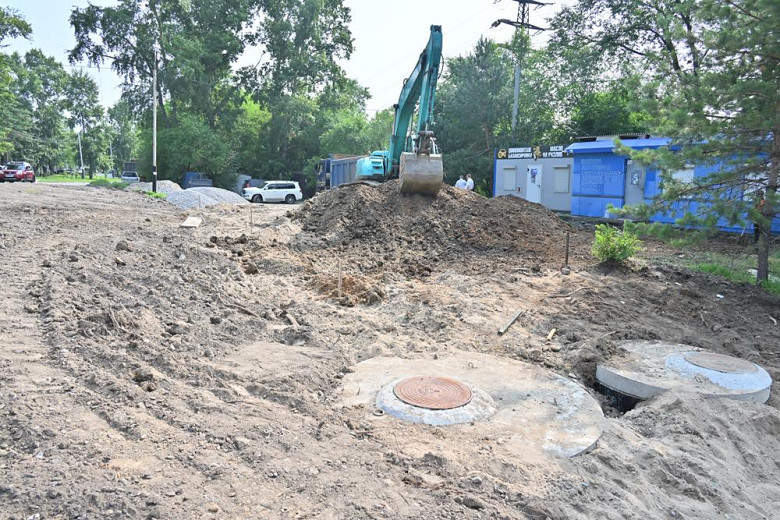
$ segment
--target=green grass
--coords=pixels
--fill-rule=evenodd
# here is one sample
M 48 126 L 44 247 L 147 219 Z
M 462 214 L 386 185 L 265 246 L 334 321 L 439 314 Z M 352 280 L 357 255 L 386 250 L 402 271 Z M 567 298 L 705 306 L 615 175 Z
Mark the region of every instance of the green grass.
M 755 276 L 749 273 L 747 269 L 756 269 L 756 261 L 755 256 L 739 258 L 731 258 L 720 255 L 707 255 L 710 257 L 705 261 L 692 263 L 688 266 L 695 270 L 724 278 L 739 283 L 755 284 Z M 780 296 L 780 255 L 774 254 L 770 259 L 770 278 L 775 278 L 762 283 L 762 288 L 769 293 Z
M 76 176 L 67 175 L 63 174 L 54 174 L 56 175 L 42 176 L 37 176 L 36 179 L 37 182 L 70 182 L 87 183 L 91 182 L 87 174 L 83 180 L 80 175 Z
M 734 270 L 728 266 L 713 262 L 705 262 L 703 263 L 693 264 L 691 267 L 696 270 L 728 279 L 735 282 L 750 283 L 754 283 L 756 278 L 745 270 Z
M 129 184 L 117 179 L 95 178 L 88 184 L 91 186 L 111 188 L 118 189 L 125 189 Z
M 144 194 L 152 198 L 159 199 L 163 199 L 167 198 L 167 194 L 160 192 L 145 191 Z

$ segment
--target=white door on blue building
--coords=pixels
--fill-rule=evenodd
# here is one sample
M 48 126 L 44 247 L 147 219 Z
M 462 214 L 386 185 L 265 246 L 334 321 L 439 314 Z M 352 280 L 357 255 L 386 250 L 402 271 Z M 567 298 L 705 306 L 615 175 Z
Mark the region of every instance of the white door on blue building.
M 626 178 L 624 202 L 624 206 L 633 206 L 644 202 L 645 172 L 643 168 L 639 165 L 628 159 L 626 166 Z
M 526 191 L 526 200 L 537 203 L 541 203 L 542 185 L 542 164 L 531 164 L 527 166 Z

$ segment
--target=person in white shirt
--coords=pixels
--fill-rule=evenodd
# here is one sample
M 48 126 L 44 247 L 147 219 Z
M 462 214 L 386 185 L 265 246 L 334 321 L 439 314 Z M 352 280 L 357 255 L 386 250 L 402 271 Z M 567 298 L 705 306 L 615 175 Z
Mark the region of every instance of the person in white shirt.
M 456 182 L 455 184 L 455 188 L 466 189 L 467 185 L 467 182 L 464 178 L 462 174 Z
M 470 174 L 467 174 L 466 187 L 465 185 L 466 190 L 471 191 L 475 190 L 474 189 L 474 182 Z

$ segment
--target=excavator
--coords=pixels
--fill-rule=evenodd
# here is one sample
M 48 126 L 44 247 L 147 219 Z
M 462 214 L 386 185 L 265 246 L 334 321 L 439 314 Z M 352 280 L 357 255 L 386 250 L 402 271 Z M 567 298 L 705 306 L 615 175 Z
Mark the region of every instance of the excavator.
M 434 134 L 430 128 L 433 122 L 433 112 L 437 81 L 440 73 L 442 46 L 442 37 L 441 26 L 433 25 L 430 28 L 430 38 L 410 76 L 405 80 L 400 94 L 398 104 L 394 105 L 395 113 L 389 150 L 375 151 L 357 162 L 355 175 L 357 181 L 381 181 L 398 178 L 401 193 L 410 194 L 436 195 L 441 187 L 443 179 L 442 157 L 436 144 Z M 415 132 L 408 132 L 418 103 L 419 112 Z

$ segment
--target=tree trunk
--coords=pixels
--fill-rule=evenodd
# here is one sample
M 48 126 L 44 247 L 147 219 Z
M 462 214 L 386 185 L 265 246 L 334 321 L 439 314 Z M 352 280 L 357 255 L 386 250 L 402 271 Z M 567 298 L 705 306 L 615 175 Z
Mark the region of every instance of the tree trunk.
M 776 197 L 778 186 L 778 171 L 780 168 L 780 125 L 773 130 L 773 138 L 772 147 L 770 155 L 770 163 L 766 193 L 765 194 L 765 202 L 762 209 L 761 222 L 761 230 L 759 238 L 758 247 L 757 284 L 769 279 L 769 263 L 771 228 L 776 209 L 774 204 Z M 778 115 L 780 118 L 780 105 L 778 108 Z

